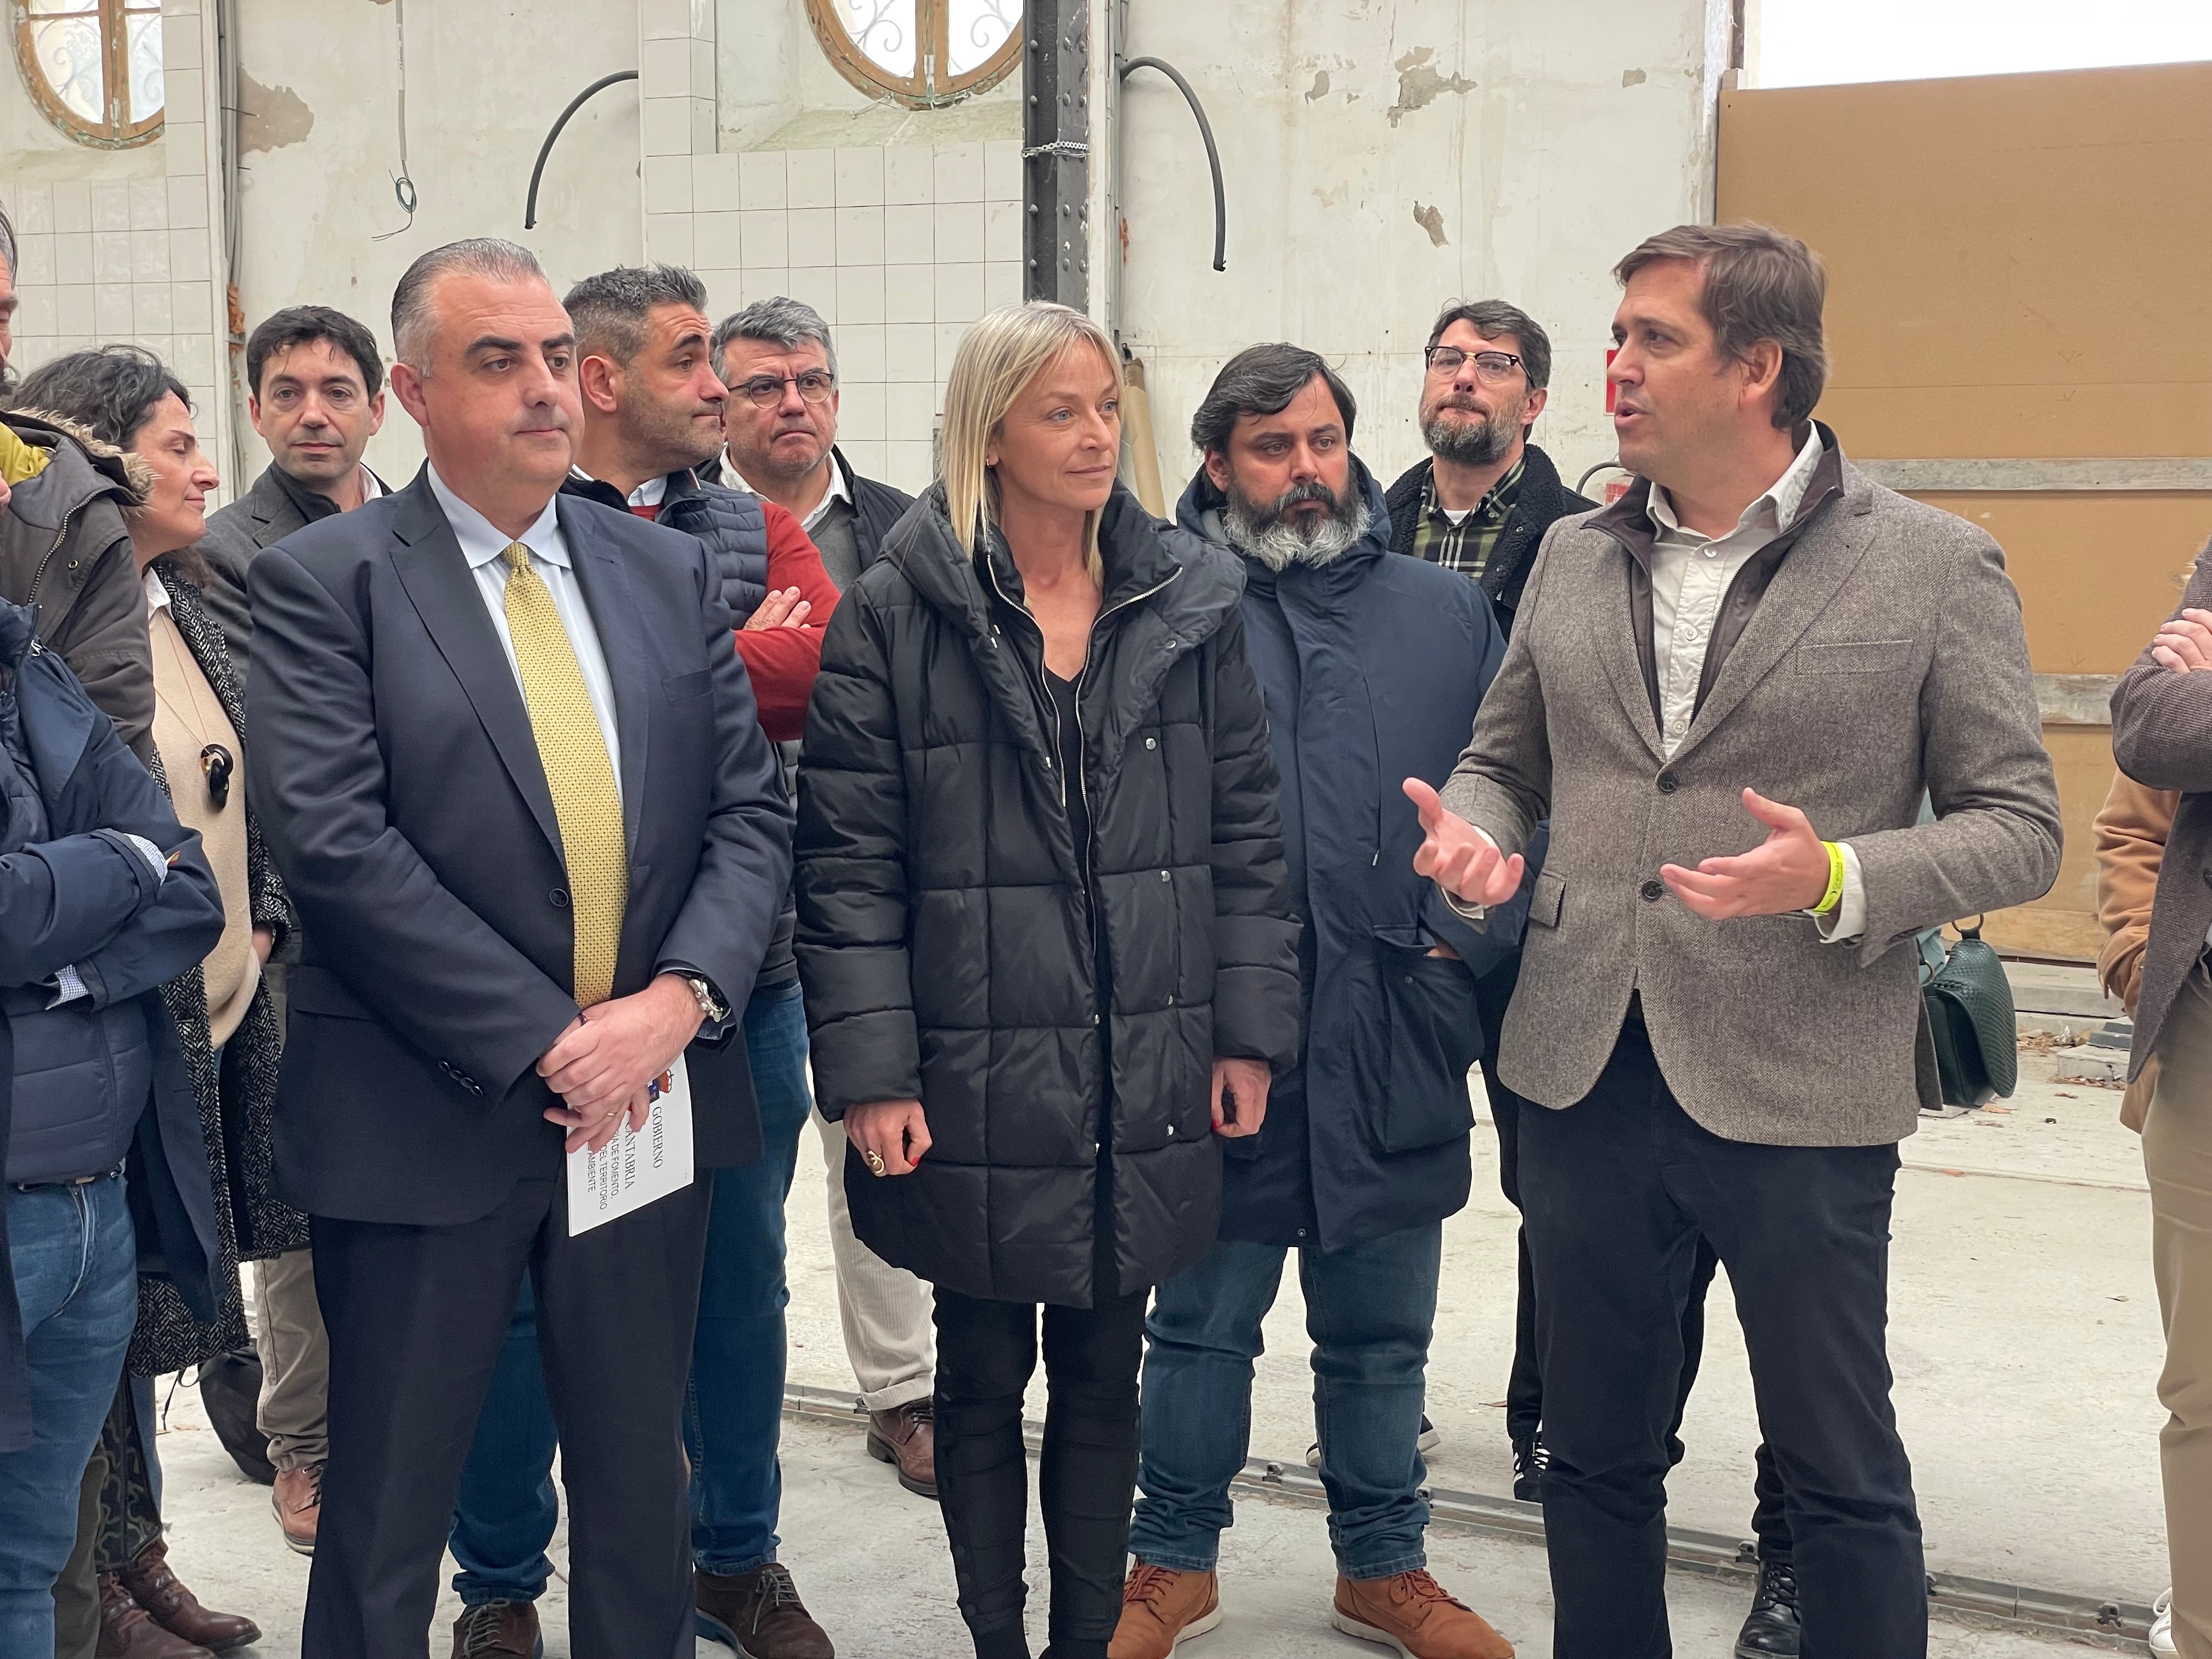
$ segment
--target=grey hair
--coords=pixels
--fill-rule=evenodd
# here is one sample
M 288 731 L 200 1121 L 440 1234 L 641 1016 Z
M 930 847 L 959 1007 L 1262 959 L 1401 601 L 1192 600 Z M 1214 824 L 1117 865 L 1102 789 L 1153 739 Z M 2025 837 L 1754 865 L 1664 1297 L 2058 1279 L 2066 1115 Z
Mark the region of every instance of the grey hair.
M 834 380 L 837 374 L 837 358 L 829 325 L 811 306 L 785 295 L 754 301 L 725 319 L 715 330 L 711 343 L 712 364 L 716 374 L 726 382 L 726 357 L 727 345 L 735 339 L 747 339 L 794 350 L 812 341 L 823 348 L 827 367 Z
M 645 343 L 645 322 L 651 310 L 663 305 L 684 305 L 703 314 L 708 300 L 704 284 L 692 270 L 673 264 L 661 264 L 643 267 L 619 267 L 582 279 L 571 289 L 563 301 L 577 334 L 580 351 L 605 356 L 625 367 L 633 362 Z
M 435 320 L 430 302 L 436 282 L 449 275 L 469 275 L 512 283 L 548 282 L 536 255 L 518 244 L 501 239 L 477 238 L 453 242 L 424 253 L 410 265 L 395 289 L 392 306 L 392 325 L 396 358 L 422 374 L 428 373 L 435 337 Z

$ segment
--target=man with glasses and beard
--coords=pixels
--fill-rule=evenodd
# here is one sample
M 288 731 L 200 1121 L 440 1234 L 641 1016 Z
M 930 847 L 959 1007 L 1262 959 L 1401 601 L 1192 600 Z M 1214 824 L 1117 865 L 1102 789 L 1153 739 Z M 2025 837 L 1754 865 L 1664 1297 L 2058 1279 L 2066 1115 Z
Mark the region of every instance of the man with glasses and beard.
M 1225 366 L 1194 416 L 1192 439 L 1205 458 L 1178 510 L 1183 527 L 1237 549 L 1248 567 L 1243 622 L 1268 716 L 1300 940 L 1304 1048 L 1298 1068 L 1276 1080 L 1261 1132 L 1224 1146 L 1224 1217 L 1213 1251 L 1156 1291 L 1143 1381 L 1142 1457 L 1125 1601 L 1111 1659 L 1165 1659 L 1176 1644 L 1218 1623 L 1218 1537 L 1232 1521 L 1230 1485 L 1247 1458 L 1253 1364 L 1288 1254 L 1296 1249 L 1316 1376 L 1319 1456 L 1338 1564 L 1332 1620 L 1339 1629 L 1419 1659 L 1510 1659 L 1512 1645 L 1425 1571 L 1422 1437 L 1425 1362 L 1437 1302 L 1443 1219 L 1466 1205 L 1471 1187 L 1468 1069 L 1480 1055 L 1480 977 L 1517 949 L 1519 930 L 1504 906 L 1486 935 L 1468 926 L 1401 864 L 1421 832 L 1401 781 L 1448 774 L 1504 653 L 1504 636 L 1480 587 L 1446 571 L 1389 556 L 1381 489 L 1350 450 L 1356 409 L 1350 390 L 1319 356 L 1286 343 L 1253 346 Z
M 1448 306 L 1433 326 L 1426 349 L 1418 422 L 1431 457 L 1401 475 L 1387 494 L 1392 550 L 1459 571 L 1482 585 L 1508 634 L 1545 532 L 1560 517 L 1595 509 L 1598 504 L 1565 488 L 1549 457 L 1527 440 L 1547 401 L 1552 348 L 1544 329 L 1523 312 L 1500 300 Z

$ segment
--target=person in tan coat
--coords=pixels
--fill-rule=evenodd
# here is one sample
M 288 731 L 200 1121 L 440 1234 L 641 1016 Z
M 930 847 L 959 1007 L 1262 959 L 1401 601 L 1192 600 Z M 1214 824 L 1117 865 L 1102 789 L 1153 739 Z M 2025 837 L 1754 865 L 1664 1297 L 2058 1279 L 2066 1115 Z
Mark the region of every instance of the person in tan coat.
M 2098 919 L 2109 935 L 2098 959 L 2099 977 L 2106 991 L 2120 1001 L 2130 1018 L 2135 1014 L 2142 985 L 2144 952 L 2148 943 L 2152 907 L 2162 857 L 2180 798 L 2179 792 L 2150 788 L 2117 771 L 2106 802 L 2094 820 Z M 2121 1121 L 2137 1133 L 2142 1130 L 2158 1072 L 2154 1054 L 2122 1097 Z

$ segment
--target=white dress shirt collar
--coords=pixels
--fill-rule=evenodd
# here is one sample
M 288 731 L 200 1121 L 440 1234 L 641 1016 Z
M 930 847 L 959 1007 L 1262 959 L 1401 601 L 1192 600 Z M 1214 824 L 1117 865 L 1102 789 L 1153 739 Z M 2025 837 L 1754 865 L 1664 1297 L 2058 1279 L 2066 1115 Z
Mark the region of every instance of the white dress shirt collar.
M 565 569 L 569 564 L 568 550 L 558 520 L 557 496 L 549 500 L 538 518 L 519 537 L 509 538 L 451 489 L 433 465 L 426 465 L 430 486 L 469 565 L 474 568 L 501 557 L 511 541 L 520 541 L 538 557 Z
M 833 503 L 842 500 L 850 503 L 853 499 L 849 483 L 833 449 L 827 457 L 830 469 L 829 484 L 821 500 L 802 521 L 801 529 L 811 536 L 816 527 L 828 514 Z M 750 484 L 738 472 L 733 462 L 730 462 L 730 471 L 735 488 L 759 496 L 760 492 Z
M 1806 443 L 1776 483 L 1745 508 L 1731 536 L 1766 520 L 1771 536 L 1789 528 L 1800 510 L 1824 451 L 1818 426 L 1810 426 Z M 1679 521 L 1666 489 L 1655 482 L 1650 491 L 1647 511 L 1662 534 L 1697 537 L 1700 532 L 1686 529 Z
M 142 584 L 149 613 L 171 605 L 171 595 L 161 578 L 149 565 L 143 573 Z

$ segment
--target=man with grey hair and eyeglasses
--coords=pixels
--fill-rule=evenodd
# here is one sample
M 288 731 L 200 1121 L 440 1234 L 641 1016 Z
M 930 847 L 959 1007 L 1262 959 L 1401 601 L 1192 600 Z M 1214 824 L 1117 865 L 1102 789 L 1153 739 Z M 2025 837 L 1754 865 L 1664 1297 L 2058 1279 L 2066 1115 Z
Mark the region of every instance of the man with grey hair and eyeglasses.
M 722 321 L 714 336 L 714 368 L 731 393 L 725 416 L 726 456 L 738 485 L 790 512 L 819 548 L 830 578 L 842 592 L 874 559 L 886 533 L 914 502 L 904 492 L 858 474 L 836 445 L 840 405 L 836 353 L 829 326 L 814 308 L 798 300 L 780 296 L 757 301 Z
M 393 392 L 422 430 L 428 463 L 409 488 L 307 526 L 262 553 L 250 567 L 249 791 L 303 926 L 307 955 L 291 979 L 288 1052 L 274 1133 L 277 1191 L 311 1218 L 316 1279 L 330 1344 L 329 1462 L 301 1651 L 317 1659 L 421 1659 L 466 1447 L 525 1278 L 530 1282 L 572 1513 L 569 1652 L 578 1659 L 689 1659 L 696 1646 L 683 1425 L 714 1172 L 759 1157 L 759 1121 L 739 1028 L 789 884 L 791 821 L 711 552 L 696 538 L 563 491 L 581 422 L 576 332 L 532 253 L 488 238 L 437 248 L 410 265 L 392 297 Z M 687 1121 L 694 1152 L 651 1200 L 610 1214 L 604 1164 L 587 1188 L 570 1157 L 586 1149 L 647 1164 Z M 471 1656 L 520 1651 L 496 1628 L 465 1644 Z
M 839 404 L 834 345 L 827 322 L 803 301 L 781 296 L 755 302 L 725 319 L 714 333 L 714 368 L 730 393 L 725 413 L 726 453 L 738 485 L 796 517 L 820 550 L 823 567 L 841 592 L 874 560 L 888 532 L 914 503 L 902 491 L 859 475 L 836 446 Z M 902 1486 L 923 1497 L 936 1496 L 933 1408 L 934 1365 L 931 1288 L 914 1275 L 884 1261 L 854 1234 L 842 1179 L 848 1142 L 842 1128 L 815 1115 L 830 1173 L 827 1203 L 844 1340 L 870 1423 L 866 1447 L 871 1455 L 894 1467 Z

